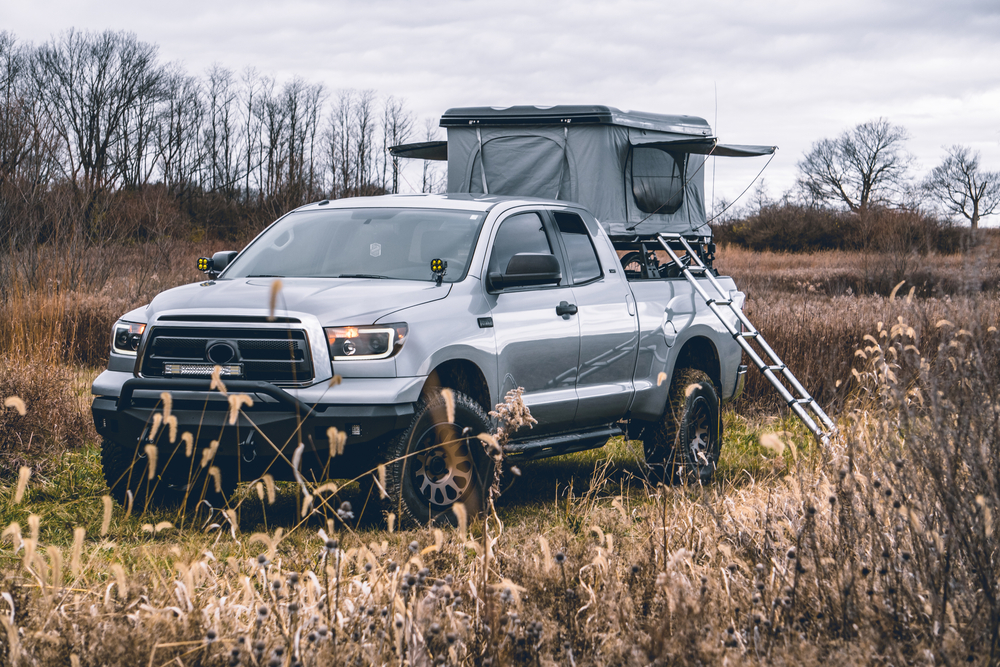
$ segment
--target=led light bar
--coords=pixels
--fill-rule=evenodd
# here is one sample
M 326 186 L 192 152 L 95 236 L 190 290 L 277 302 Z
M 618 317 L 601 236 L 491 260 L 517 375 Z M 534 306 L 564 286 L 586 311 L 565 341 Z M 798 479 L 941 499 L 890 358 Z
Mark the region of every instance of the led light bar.
M 163 376 L 210 377 L 212 374 L 216 365 L 212 364 L 169 363 L 165 363 L 163 367 Z M 243 374 L 243 364 L 227 364 L 220 366 L 221 370 L 220 376 L 227 377 L 241 377 Z

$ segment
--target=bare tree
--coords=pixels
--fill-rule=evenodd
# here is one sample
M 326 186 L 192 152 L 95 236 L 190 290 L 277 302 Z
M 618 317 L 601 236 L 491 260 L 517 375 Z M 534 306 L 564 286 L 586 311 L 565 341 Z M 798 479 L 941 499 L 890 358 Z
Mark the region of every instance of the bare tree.
M 423 166 L 421 188 L 421 193 L 427 193 L 444 192 L 446 189 L 446 174 L 442 175 L 436 164 L 428 160 L 423 160 Z M 424 118 L 424 141 L 434 141 L 438 139 L 438 127 L 436 119 L 432 118 Z
M 243 152 L 246 148 L 241 140 L 237 105 L 239 98 L 233 71 L 214 64 L 208 71 L 208 78 L 205 97 L 206 115 L 206 125 L 204 135 L 208 169 L 207 189 L 221 193 L 228 199 L 236 199 L 239 189 L 238 185 L 242 180 L 241 168 L 244 162 Z
M 375 180 L 377 175 L 375 134 L 377 123 L 375 106 L 376 98 L 373 90 L 356 91 L 347 89 L 338 91 L 336 101 L 325 136 L 327 161 L 334 176 L 333 197 L 341 197 L 374 194 L 379 186 Z
M 413 126 L 413 116 L 405 107 L 405 100 L 398 99 L 393 96 L 388 96 L 384 102 L 382 126 L 383 142 L 383 173 L 381 186 L 383 190 L 389 190 L 385 171 L 387 166 L 391 163 L 391 193 L 395 194 L 399 193 L 399 181 L 400 165 L 398 156 L 390 156 L 389 147 L 405 143 L 408 139 Z
M 268 200 L 272 199 L 280 192 L 288 158 L 287 128 L 288 110 L 282 95 L 275 92 L 273 79 L 267 78 L 260 93 L 261 105 L 257 108 L 260 115 L 262 138 L 261 142 L 262 156 L 258 184 L 263 199 Z
M 845 205 L 853 212 L 865 211 L 870 205 L 890 203 L 903 190 L 912 158 L 903 147 L 908 137 L 905 128 L 891 123 L 884 117 L 858 125 L 834 139 L 824 139 L 816 143 L 797 165 L 800 172 L 798 184 L 813 200 L 820 202 L 833 202 Z
M 23 48 L 17 44 L 13 35 L 7 32 L 0 32 L 0 186 L 14 178 L 24 160 L 28 159 L 31 153 L 31 135 L 27 116 L 26 97 L 25 75 L 27 70 L 28 57 Z
M 156 150 L 159 160 L 161 177 L 166 188 L 175 195 L 190 194 L 202 165 L 201 133 L 204 114 L 200 83 L 195 78 L 185 74 L 177 64 L 167 69 L 164 80 L 164 98 L 156 135 Z
M 53 131 L 41 109 L 30 74 L 31 48 L 19 45 L 12 34 L 0 30 L 0 246 L 13 248 L 35 243 L 44 236 L 43 227 L 51 225 L 49 213 L 53 207 L 44 205 L 53 195 L 50 186 L 53 172 L 57 170 L 59 155 Z M 10 270 L 10 266 L 0 266 L 0 284 L 5 273 Z
M 260 92 L 267 80 L 261 78 L 255 68 L 248 67 L 244 70 L 243 79 L 243 87 L 241 91 L 242 126 L 242 140 L 244 144 L 244 202 L 249 204 L 252 200 L 252 192 L 251 182 L 253 175 L 259 168 L 262 162 L 262 138 L 261 131 L 262 125 L 260 108 L 261 102 Z M 255 191 L 260 194 L 259 181 Z
M 107 31 L 97 34 L 70 30 L 37 50 L 33 70 L 35 86 L 50 119 L 65 146 L 67 175 L 74 184 L 89 192 L 99 191 L 111 185 L 109 179 L 113 173 L 112 154 L 113 146 L 125 128 L 128 115 L 143 99 L 155 95 L 160 85 L 161 73 L 155 62 L 157 46 L 139 41 L 133 33 Z
M 354 147 L 353 112 L 355 92 L 348 89 L 338 90 L 336 102 L 331 115 L 326 136 L 326 150 L 329 167 L 333 175 L 332 197 L 337 198 L 348 196 L 353 187 L 355 178 L 353 152 Z
M 287 120 L 287 131 L 288 159 L 286 169 L 285 194 L 289 204 L 299 204 L 309 199 L 315 194 L 317 177 L 315 163 L 315 155 L 319 122 L 324 97 L 322 84 L 310 85 L 297 77 L 284 86 L 283 95 L 285 116 Z
M 939 202 L 948 213 L 961 215 L 970 221 L 972 230 L 978 229 L 980 218 L 996 213 L 1000 204 L 1000 172 L 990 172 L 981 170 L 979 164 L 980 154 L 964 146 L 954 145 L 947 150 L 947 156 L 939 166 L 935 167 L 923 185 L 925 191 Z
M 376 127 L 375 105 L 376 95 L 374 90 L 367 89 L 357 93 L 354 99 L 352 119 L 354 128 L 353 137 L 354 182 L 354 194 L 365 195 L 374 194 L 372 185 L 375 180 L 376 171 L 374 160 L 374 139 Z
M 122 187 L 129 189 L 136 189 L 148 183 L 156 167 L 157 161 L 155 136 L 158 129 L 158 119 L 161 103 L 166 99 L 165 76 L 162 69 L 154 65 L 155 70 L 151 84 L 126 110 L 115 141 L 112 145 L 112 161 L 116 176 Z

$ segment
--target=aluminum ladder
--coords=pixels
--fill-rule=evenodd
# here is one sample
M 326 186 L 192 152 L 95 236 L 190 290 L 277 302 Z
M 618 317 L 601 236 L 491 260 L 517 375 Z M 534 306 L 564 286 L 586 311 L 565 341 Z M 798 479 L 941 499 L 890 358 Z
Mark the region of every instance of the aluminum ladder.
M 681 272 L 723 324 L 744 351 L 795 414 L 822 443 L 828 443 L 830 437 L 837 429 L 834 423 L 801 384 L 739 308 L 734 306 L 729 294 L 716 279 L 686 238 L 677 233 L 659 233 L 658 238 L 660 244 L 674 263 L 680 268 Z M 695 278 L 696 273 L 706 278 L 722 298 L 712 298 Z M 722 307 L 728 308 L 742 325 L 743 330 L 737 329 L 723 314 Z M 671 246 L 670 242 L 678 243 L 687 253 L 686 262 L 682 260 Z M 770 361 L 769 364 L 752 346 L 750 342 L 754 340 Z M 821 428 L 805 408 L 814 413 L 825 428 Z M 791 390 L 782 383 L 777 373 L 787 382 Z

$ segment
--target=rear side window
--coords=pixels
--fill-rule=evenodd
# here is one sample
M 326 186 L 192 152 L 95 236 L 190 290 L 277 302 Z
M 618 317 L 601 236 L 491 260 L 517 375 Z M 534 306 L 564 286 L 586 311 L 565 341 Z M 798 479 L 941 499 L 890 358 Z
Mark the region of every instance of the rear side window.
M 565 212 L 554 212 L 554 217 L 558 227 L 560 235 L 567 252 L 574 283 L 579 284 L 601 277 L 601 270 L 595 249 L 583 221 L 578 215 Z
M 489 264 L 489 273 L 505 273 L 508 264 L 513 255 L 524 252 L 552 254 L 552 250 L 545 232 L 541 217 L 536 213 L 522 213 L 510 217 L 502 222 L 494 241 L 493 248 Z
M 640 211 L 650 214 L 672 214 L 679 210 L 683 202 L 684 180 L 687 154 L 667 151 L 657 148 L 639 146 L 632 150 L 632 188 L 635 204 Z

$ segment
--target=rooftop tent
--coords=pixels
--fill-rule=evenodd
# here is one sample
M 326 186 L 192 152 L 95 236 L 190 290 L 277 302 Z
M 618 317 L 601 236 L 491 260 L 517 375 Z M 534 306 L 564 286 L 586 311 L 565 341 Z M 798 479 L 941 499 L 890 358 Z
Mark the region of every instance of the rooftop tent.
M 631 237 L 666 232 L 705 235 L 711 234 L 706 221 L 704 197 L 704 165 L 707 155 L 738 157 L 771 154 L 774 147 L 720 146 L 706 121 L 696 117 L 620 111 L 609 106 L 553 106 L 547 107 L 522 106 L 502 108 L 482 107 L 449 109 L 442 117 L 440 125 L 448 130 L 448 142 L 428 142 L 392 148 L 394 155 L 424 159 L 448 159 L 448 192 L 528 196 L 580 202 L 592 211 L 612 237 Z

